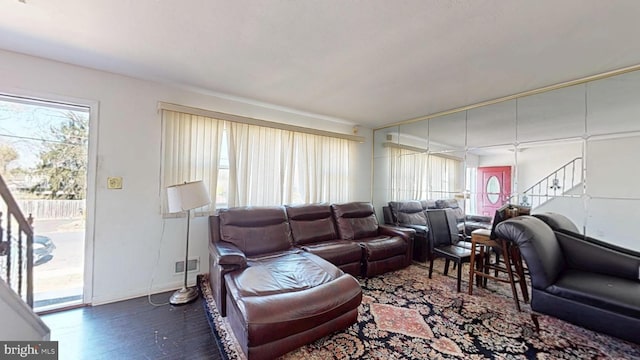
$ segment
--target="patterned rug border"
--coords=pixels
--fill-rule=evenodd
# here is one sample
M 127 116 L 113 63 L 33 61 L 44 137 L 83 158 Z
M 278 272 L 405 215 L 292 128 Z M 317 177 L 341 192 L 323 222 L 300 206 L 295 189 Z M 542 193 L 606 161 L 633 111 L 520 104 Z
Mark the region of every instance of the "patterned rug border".
M 619 359 L 640 358 L 640 345 L 631 343 L 585 329 L 552 317 L 543 315 L 539 317 L 541 332 L 535 333 L 530 317 L 530 306 L 521 302 L 522 312 L 516 312 L 509 285 L 491 282 L 488 288 L 474 288 L 474 295 L 468 295 L 466 291 L 468 284 L 463 280 L 463 292 L 455 293 L 455 277 L 442 275 L 442 265 L 436 260 L 433 279 L 426 278 L 428 270 L 424 265 L 415 263 L 407 268 L 368 279 L 358 279 L 363 289 L 363 302 L 359 309 L 358 322 L 345 330 L 332 334 L 284 355 L 281 359 L 375 359 L 390 358 L 417 359 L 421 358 L 512 359 Z M 203 297 L 203 304 L 212 332 L 221 351 L 221 359 L 236 360 L 246 359 L 225 318 L 220 316 L 213 300 L 207 274 L 198 276 L 198 286 Z M 380 328 L 378 314 L 374 316 L 372 306 L 378 307 L 378 313 L 392 312 L 395 306 L 399 316 L 411 316 L 399 313 L 408 310 L 421 313 L 421 321 L 412 322 L 421 328 L 406 329 Z M 395 293 L 386 290 L 393 288 L 405 290 L 407 298 L 397 297 Z
M 230 335 L 227 326 L 223 324 L 224 320 L 218 311 L 213 300 L 209 283 L 208 274 L 201 274 L 197 276 L 197 285 L 201 295 L 202 295 L 202 301 L 209 325 L 212 330 L 214 337 L 220 351 L 221 359 L 225 360 L 244 359 L 241 349 L 233 347 L 230 342 L 234 340 L 227 337 Z M 233 356 L 228 355 L 230 352 L 234 352 Z M 227 338 L 227 342 L 223 340 Z

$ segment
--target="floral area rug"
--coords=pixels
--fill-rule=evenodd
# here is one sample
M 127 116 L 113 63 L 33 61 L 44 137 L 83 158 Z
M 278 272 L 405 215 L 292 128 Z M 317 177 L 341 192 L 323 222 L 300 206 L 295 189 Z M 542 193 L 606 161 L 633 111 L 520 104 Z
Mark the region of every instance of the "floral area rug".
M 549 316 L 540 315 L 540 332 L 535 332 L 530 316 L 530 306 L 521 303 L 522 312 L 516 310 L 509 285 L 490 280 L 486 289 L 474 287 L 474 295 L 467 295 L 468 283 L 463 280 L 462 292 L 456 293 L 456 277 L 442 275 L 441 270 L 443 263 L 436 260 L 433 277 L 429 280 L 427 267 L 416 264 L 404 269 L 368 279 L 359 279 L 363 292 L 363 301 L 359 308 L 358 321 L 348 328 L 323 338 L 284 355 L 281 359 L 447 359 L 452 358 L 475 359 L 640 359 L 640 346 L 582 328 Z M 245 359 L 227 321 L 219 315 L 213 299 L 207 275 L 202 275 L 199 280 L 205 307 L 213 332 L 219 343 L 223 358 L 230 359 Z

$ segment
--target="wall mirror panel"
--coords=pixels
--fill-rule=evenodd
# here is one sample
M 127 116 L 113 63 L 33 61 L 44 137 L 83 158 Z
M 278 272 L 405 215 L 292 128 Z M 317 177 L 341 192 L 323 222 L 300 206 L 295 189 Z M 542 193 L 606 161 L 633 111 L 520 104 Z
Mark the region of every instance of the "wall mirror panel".
M 640 199 L 640 188 L 638 184 L 640 173 L 638 156 L 640 152 L 640 134 L 627 136 L 618 135 L 609 137 L 603 136 L 590 138 L 586 143 L 586 163 L 587 171 L 586 192 L 589 196 L 597 198 L 632 199 Z
M 373 202 L 379 212 L 389 201 L 455 199 L 468 215 L 493 216 L 491 205 L 501 205 L 507 202 L 531 207 L 531 212 L 557 212 L 569 217 L 585 235 L 638 251 L 640 246 L 630 227 L 640 216 L 640 187 L 635 186 L 640 173 L 634 159 L 640 151 L 640 72 L 635 71 L 493 104 L 375 131 L 373 182 Z M 407 148 L 400 152 L 383 142 L 395 141 L 398 148 L 414 145 L 413 154 Z
M 637 219 L 640 219 L 640 199 L 591 198 L 587 198 L 586 203 L 587 215 L 585 231 L 585 235 L 598 239 L 604 240 L 610 243 L 637 251 L 639 250 L 637 236 Z
M 588 114 L 586 124 L 588 135 L 597 135 L 640 131 L 640 106 L 638 105 L 640 94 L 640 71 L 636 71 L 592 82 L 586 84 L 587 92 Z
M 514 174 L 516 162 L 516 146 L 512 144 L 504 145 L 490 146 L 471 149 L 467 151 L 465 175 L 465 195 L 465 213 L 471 215 L 478 215 L 492 217 L 497 209 L 507 202 L 518 203 L 513 199 L 516 187 Z
M 519 203 L 526 206 L 530 206 L 540 212 L 549 211 L 554 211 L 556 199 L 564 197 L 582 197 L 584 184 L 583 179 L 583 147 L 584 141 L 580 139 L 568 139 L 561 141 L 522 144 L 518 146 L 517 155 L 517 173 L 516 180 L 519 197 Z
M 468 120 L 467 125 L 467 147 L 470 149 L 481 147 L 500 145 L 514 144 L 516 140 L 516 113 L 517 107 L 516 100 L 512 100 L 468 110 L 467 115 Z
M 465 149 L 466 135 L 466 112 L 459 112 L 432 119 L 428 122 L 429 126 L 429 147 L 428 168 L 429 172 L 427 184 L 429 189 L 426 199 L 452 199 L 461 196 L 464 190 Z
M 585 84 L 573 86 L 517 99 L 517 142 L 544 141 L 554 139 L 561 139 L 584 136 L 585 130 L 585 95 L 586 91 Z

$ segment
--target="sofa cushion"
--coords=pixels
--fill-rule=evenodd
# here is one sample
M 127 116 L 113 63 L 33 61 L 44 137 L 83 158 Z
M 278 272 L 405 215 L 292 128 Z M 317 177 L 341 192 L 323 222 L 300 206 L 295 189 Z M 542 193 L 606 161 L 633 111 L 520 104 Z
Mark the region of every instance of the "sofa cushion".
M 284 208 L 282 207 L 242 207 L 238 208 L 219 209 L 220 240 L 232 243 L 248 256 L 252 256 L 288 250 L 292 247 L 292 242 L 291 233 Z
M 340 239 L 353 240 L 375 236 L 378 234 L 378 223 L 372 203 L 358 202 L 342 204 L 335 204 L 331 205 L 336 222 Z
M 400 224 L 426 225 L 426 217 L 423 211 L 422 206 L 420 202 L 415 200 L 408 201 L 394 202 L 389 202 L 389 205 L 399 225 Z
M 306 251 L 313 253 L 325 259 L 338 266 L 353 263 L 359 263 L 362 257 L 362 249 L 358 243 L 342 240 L 335 240 L 331 241 L 328 241 L 304 245 L 301 248 Z
M 334 224 L 330 205 L 326 204 L 310 204 L 312 205 L 285 206 L 291 229 L 293 240 L 296 245 L 300 245 L 337 239 L 338 235 Z
M 367 261 L 373 261 L 387 259 L 397 255 L 406 255 L 408 248 L 407 242 L 403 239 L 399 237 L 383 236 L 377 236 L 379 237 L 364 238 L 359 240 L 360 244 L 364 247 L 366 255 Z
M 436 201 L 434 200 L 421 200 L 420 202 L 422 206 L 423 210 L 436 209 L 437 209 Z
M 402 227 L 404 227 L 415 230 L 416 234 L 416 236 L 424 236 L 428 235 L 428 227 L 425 225 L 424 225 L 403 224 L 402 223 Z
M 246 323 L 247 343 L 253 347 L 298 334 L 337 317 L 358 306 L 362 295 L 360 286 L 352 276 L 344 274 L 341 270 L 316 255 L 299 250 L 250 260 L 246 269 L 229 273 L 225 275 L 229 296 Z
M 640 318 L 640 282 L 617 277 L 594 273 L 570 269 L 565 271 L 556 282 L 556 283 L 546 289 L 548 292 L 561 297 L 570 299 L 596 307 L 636 318 Z
M 436 205 L 438 209 L 452 209 L 455 216 L 456 222 L 461 222 L 465 220 L 464 210 L 460 207 L 458 201 L 455 199 L 443 199 L 441 200 L 436 200 Z

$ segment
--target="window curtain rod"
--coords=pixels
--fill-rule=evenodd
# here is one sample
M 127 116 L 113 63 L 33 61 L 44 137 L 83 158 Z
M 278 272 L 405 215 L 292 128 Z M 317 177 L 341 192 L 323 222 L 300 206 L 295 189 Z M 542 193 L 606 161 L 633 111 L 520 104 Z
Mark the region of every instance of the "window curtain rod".
M 361 136 L 345 134 L 304 127 L 251 118 L 242 116 L 224 113 L 165 102 L 158 102 L 158 110 L 166 110 L 180 112 L 193 115 L 208 117 L 216 119 L 265 127 L 295 132 L 306 133 L 314 135 L 343 139 L 360 143 L 365 143 L 365 138 Z

